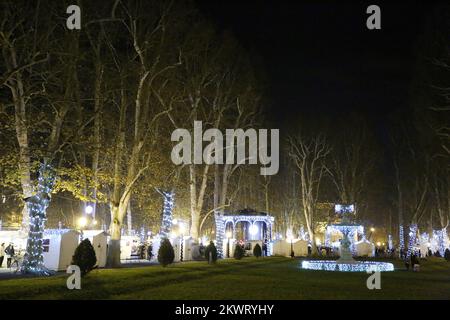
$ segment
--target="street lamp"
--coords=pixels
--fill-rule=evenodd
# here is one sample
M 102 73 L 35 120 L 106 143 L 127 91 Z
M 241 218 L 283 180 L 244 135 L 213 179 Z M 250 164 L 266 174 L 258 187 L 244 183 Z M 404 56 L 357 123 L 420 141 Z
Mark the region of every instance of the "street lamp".
M 373 227 L 370 228 L 369 240 L 371 240 L 372 235 L 375 231 L 375 228 Z
M 92 214 L 94 210 L 93 206 L 89 205 L 88 204 L 85 208 L 85 213 L 88 214 Z
M 228 231 L 227 233 L 226 231 L 227 243 L 227 258 L 230 258 L 230 239 L 232 235 L 230 231 Z
M 86 227 L 86 226 L 88 222 L 86 217 L 81 217 L 79 218 L 77 223 L 79 228 L 82 229 L 85 227 Z

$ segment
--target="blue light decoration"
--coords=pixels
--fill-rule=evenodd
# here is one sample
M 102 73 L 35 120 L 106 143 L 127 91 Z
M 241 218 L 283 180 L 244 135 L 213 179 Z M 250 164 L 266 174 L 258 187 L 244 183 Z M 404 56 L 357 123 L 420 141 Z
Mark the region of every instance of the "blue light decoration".
M 404 237 L 404 227 L 405 226 L 401 225 L 399 227 L 399 257 L 402 258 L 402 253 L 404 253 L 405 246 Z
M 385 272 L 394 271 L 394 267 L 392 263 L 381 262 L 371 261 L 358 261 L 354 263 L 340 263 L 336 261 L 332 260 L 304 260 L 301 264 L 301 269 L 314 270 L 330 271 L 349 272 L 365 272 L 370 271 Z
M 409 228 L 410 232 L 409 231 L 408 244 L 407 253 L 405 258 L 407 259 L 405 260 L 409 260 L 412 254 L 417 241 L 417 235 L 418 225 L 416 224 L 411 224 Z
M 350 248 L 352 252 L 353 255 L 356 255 L 356 248 L 355 244 L 356 240 L 355 239 L 358 234 L 363 235 L 364 235 L 364 226 L 360 225 L 346 225 L 335 224 L 327 226 L 325 234 L 325 245 L 330 247 L 332 246 L 331 239 L 331 235 L 338 232 L 343 234 L 348 234 L 349 239 L 350 243 Z
M 265 223 L 267 229 L 267 233 L 265 236 L 269 244 L 272 240 L 272 234 L 274 221 L 274 217 L 269 215 L 251 215 L 247 214 L 239 215 L 225 215 L 218 212 L 215 213 L 216 235 L 216 246 L 219 258 L 223 258 L 223 242 L 226 237 L 226 228 L 227 224 L 231 224 L 233 232 L 233 238 L 234 236 L 236 223 L 244 221 L 246 222 L 251 226 L 256 226 L 256 223 Z M 253 228 L 254 232 L 256 230 Z
M 223 248 L 223 242 L 225 235 L 225 228 L 226 224 L 222 214 L 216 212 L 215 215 L 216 235 L 216 243 L 217 255 L 220 259 L 224 257 Z
M 34 195 L 25 199 L 28 207 L 30 219 L 26 251 L 21 269 L 21 273 L 26 274 L 31 274 L 43 276 L 47 276 L 53 274 L 53 272 L 46 268 L 43 263 L 43 237 L 46 219 L 46 210 L 50 202 L 51 194 L 55 181 L 55 173 L 51 165 L 46 162 L 44 162 L 40 165 L 38 181 L 36 192 Z
M 162 221 L 161 225 L 160 232 L 161 239 L 165 238 L 169 238 L 172 228 L 172 220 L 174 204 L 174 192 L 170 191 L 160 191 L 163 197 L 163 204 Z
M 335 204 L 335 213 L 343 214 L 348 213 L 354 213 L 355 211 L 355 207 L 352 203 L 351 205 Z
M 433 238 L 436 242 L 438 247 L 439 254 L 440 252 L 441 257 L 444 257 L 445 252 L 446 248 L 446 244 L 448 243 L 448 237 L 447 233 L 446 228 L 444 228 L 440 230 L 433 230 Z

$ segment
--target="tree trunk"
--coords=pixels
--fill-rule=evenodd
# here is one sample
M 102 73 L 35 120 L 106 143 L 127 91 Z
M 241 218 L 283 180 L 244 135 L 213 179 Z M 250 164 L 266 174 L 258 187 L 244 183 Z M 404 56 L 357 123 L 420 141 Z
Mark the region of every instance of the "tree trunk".
M 111 214 L 113 218 L 111 222 L 110 229 L 110 239 L 108 244 L 107 267 L 113 268 L 118 267 L 122 264 L 120 262 L 120 258 L 121 250 L 120 252 L 121 231 L 121 224 L 120 219 L 118 219 L 120 210 L 119 206 L 111 205 Z
M 46 275 L 50 275 L 52 272 L 45 268 L 43 261 L 43 248 L 42 243 L 45 226 L 47 208 L 50 202 L 51 193 L 54 183 L 54 172 L 50 165 L 45 162 L 43 162 L 39 170 L 39 175 L 36 195 L 30 197 L 26 199 L 30 213 L 29 236 L 28 234 L 26 253 L 21 269 L 22 274 Z

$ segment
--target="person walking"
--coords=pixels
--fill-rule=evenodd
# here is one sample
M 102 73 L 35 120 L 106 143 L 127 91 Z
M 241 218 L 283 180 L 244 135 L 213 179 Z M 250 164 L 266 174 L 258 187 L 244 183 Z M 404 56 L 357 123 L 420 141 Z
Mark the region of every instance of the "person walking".
M 5 252 L 5 243 L 2 243 L 0 246 L 0 268 L 1 268 L 3 263 Z
M 15 253 L 14 248 L 12 243 L 10 243 L 6 248 L 4 252 L 5 252 L 7 259 L 7 268 L 9 268 L 11 267 L 11 263 L 12 259 L 13 258 Z

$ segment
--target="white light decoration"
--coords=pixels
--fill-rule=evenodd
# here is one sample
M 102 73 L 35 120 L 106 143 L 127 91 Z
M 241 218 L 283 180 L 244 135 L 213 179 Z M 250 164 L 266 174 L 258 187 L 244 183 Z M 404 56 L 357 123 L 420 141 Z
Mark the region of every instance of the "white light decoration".
M 354 205 L 348 205 L 336 204 L 335 207 L 335 212 L 338 213 L 354 213 Z
M 223 217 L 224 216 L 219 213 L 215 213 L 216 236 L 216 245 L 218 258 L 222 258 L 224 257 L 223 250 L 223 241 L 225 233 L 225 228 L 226 224 Z
M 408 240 L 408 245 L 406 257 L 406 260 L 409 260 L 413 252 L 414 248 L 416 245 L 417 239 L 416 234 L 417 236 L 417 231 L 418 227 L 417 224 L 411 224 L 409 229 L 410 229 Z
M 392 235 L 389 234 L 388 237 L 388 250 L 391 251 L 392 251 L 394 247 L 393 244 L 393 240 Z
M 46 210 L 50 202 L 51 194 L 55 180 L 55 173 L 52 167 L 47 163 L 45 162 L 40 165 L 36 193 L 32 196 L 25 199 L 29 210 L 29 227 L 26 251 L 21 269 L 22 274 L 47 275 L 54 273 L 46 268 L 43 263 L 43 236 L 46 217 Z
M 88 204 L 85 208 L 85 213 L 88 214 L 92 214 L 94 210 L 93 206 L 89 205 Z
M 163 192 L 159 192 L 163 195 L 163 204 L 162 221 L 160 231 L 161 238 L 167 238 L 171 232 L 172 228 L 172 218 L 174 203 L 174 193 L 169 191 L 170 192 L 161 191 Z
M 373 261 L 360 261 L 353 263 L 338 263 L 337 261 L 329 260 L 304 260 L 301 264 L 301 269 L 316 270 L 330 271 L 351 272 L 361 272 L 374 271 L 383 272 L 394 271 L 394 267 L 392 263 L 379 262 Z
M 307 231 L 306 232 L 303 225 L 300 226 L 299 235 L 299 239 L 302 240 L 308 241 L 309 239 L 309 235 Z
M 399 227 L 399 257 L 402 258 L 402 253 L 404 253 L 405 246 L 404 239 L 404 227 L 405 226 L 401 225 Z
M 334 233 L 340 233 L 342 234 L 347 233 L 349 238 L 350 244 L 350 248 L 352 252 L 353 255 L 356 255 L 356 249 L 355 245 L 356 239 L 357 234 L 364 235 L 364 227 L 361 225 L 344 225 L 334 224 L 327 226 L 327 227 L 325 235 L 325 246 L 329 247 L 333 246 L 331 242 L 331 235 Z M 338 247 L 340 246 L 339 244 Z
M 249 229 L 250 234 L 254 236 L 255 235 L 258 233 L 258 229 L 259 230 L 257 225 L 256 224 L 252 224 Z
M 442 257 L 444 257 L 446 246 L 448 242 L 448 237 L 447 233 L 446 228 L 444 228 L 440 230 L 433 230 L 433 241 L 434 239 L 437 245 L 437 249 Z

